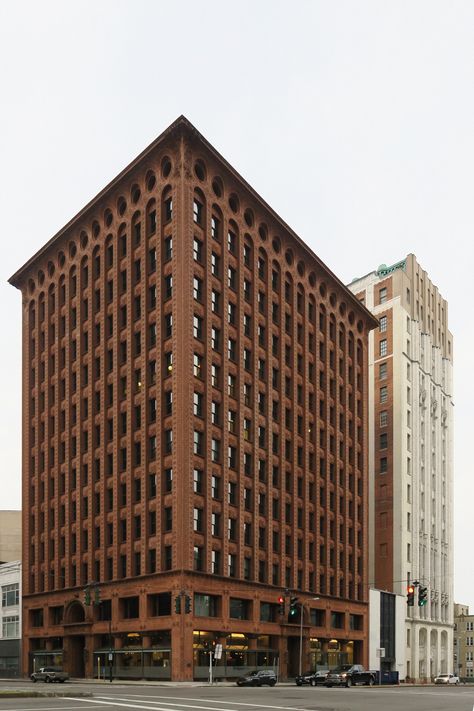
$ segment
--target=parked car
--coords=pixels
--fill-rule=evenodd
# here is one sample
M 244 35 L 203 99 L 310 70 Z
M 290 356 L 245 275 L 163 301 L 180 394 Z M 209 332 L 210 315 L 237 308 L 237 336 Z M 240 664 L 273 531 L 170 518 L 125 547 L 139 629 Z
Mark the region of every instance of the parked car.
M 376 674 L 377 673 L 365 670 L 363 666 L 358 664 L 351 665 L 347 664 L 339 667 L 329 672 L 324 682 L 326 687 L 339 686 L 349 687 L 358 684 L 363 684 L 373 686 L 376 680 Z
M 50 683 L 55 682 L 63 683 L 69 679 L 69 674 L 57 668 L 53 667 L 43 667 L 38 670 L 32 673 L 30 678 L 33 682 L 42 681 L 46 683 Z
M 259 686 L 265 685 L 274 686 L 277 680 L 275 672 L 272 670 L 255 670 L 239 678 L 236 682 L 238 686 Z
M 296 676 L 295 681 L 296 685 L 301 686 L 305 684 L 308 684 L 312 686 L 323 685 L 327 676 L 328 672 L 327 670 L 319 670 L 314 672 L 310 671 L 304 673 Z
M 458 685 L 460 682 L 459 677 L 451 673 L 447 673 L 449 674 L 441 674 L 436 677 L 435 676 L 434 683 L 437 684 L 454 684 Z

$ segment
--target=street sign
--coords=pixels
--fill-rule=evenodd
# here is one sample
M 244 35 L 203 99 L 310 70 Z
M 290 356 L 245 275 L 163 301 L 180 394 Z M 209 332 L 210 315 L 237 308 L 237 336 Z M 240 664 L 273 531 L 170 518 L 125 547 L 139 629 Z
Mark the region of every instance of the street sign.
M 216 644 L 214 652 L 214 658 L 216 659 L 220 659 L 222 658 L 222 654 L 223 648 L 222 644 Z

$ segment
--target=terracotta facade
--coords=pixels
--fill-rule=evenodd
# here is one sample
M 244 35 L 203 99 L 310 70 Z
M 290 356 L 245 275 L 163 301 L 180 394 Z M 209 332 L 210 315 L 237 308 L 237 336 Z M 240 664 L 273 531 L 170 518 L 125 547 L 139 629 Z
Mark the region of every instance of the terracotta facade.
M 367 662 L 367 336 L 377 321 L 185 118 L 181 117 L 10 279 L 23 295 L 23 634 L 23 671 L 52 660 L 77 676 L 104 673 L 111 655 L 114 676 L 184 679 L 201 678 L 207 674 L 208 650 L 217 641 L 225 648 L 214 673 L 231 678 L 247 667 L 276 665 L 283 677 L 297 672 L 301 638 L 303 666 L 330 666 L 345 660 Z M 298 596 L 296 619 L 288 623 L 289 594 Z M 93 582 L 90 593 L 97 604 L 84 605 L 84 589 Z M 285 614 L 280 616 L 279 595 L 286 597 Z

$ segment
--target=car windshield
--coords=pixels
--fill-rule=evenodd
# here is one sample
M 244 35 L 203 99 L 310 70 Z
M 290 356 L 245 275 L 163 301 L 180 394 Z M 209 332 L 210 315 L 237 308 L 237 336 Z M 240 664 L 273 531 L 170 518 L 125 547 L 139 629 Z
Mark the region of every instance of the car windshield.
M 337 672 L 346 671 L 347 671 L 351 669 L 352 667 L 352 665 L 351 665 L 345 664 L 347 665 L 342 665 L 333 671 Z

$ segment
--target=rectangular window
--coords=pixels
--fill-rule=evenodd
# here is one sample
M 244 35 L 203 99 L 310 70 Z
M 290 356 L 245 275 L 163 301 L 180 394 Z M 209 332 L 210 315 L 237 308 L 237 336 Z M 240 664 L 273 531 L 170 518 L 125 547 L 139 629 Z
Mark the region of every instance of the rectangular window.
M 236 619 L 245 620 L 250 619 L 250 615 L 251 601 L 246 599 L 230 598 L 230 606 L 229 617 L 232 619 Z
M 2 607 L 7 607 L 17 605 L 19 604 L 19 583 L 10 584 L 2 586 Z
M 195 237 L 193 243 L 193 254 L 194 260 L 200 263 L 202 263 L 203 259 L 203 245 L 201 241 Z
M 387 316 L 382 316 L 379 321 L 379 331 L 381 332 L 385 332 L 387 329 Z
M 195 593 L 194 598 L 194 612 L 195 616 L 212 617 L 216 617 L 218 613 L 219 602 L 220 598 L 216 596 L 204 594 L 199 594 Z
M 193 334 L 196 339 L 202 340 L 203 336 L 203 320 L 200 316 L 194 315 L 193 320 Z
M 380 364 L 379 369 L 379 379 L 386 379 L 387 377 L 387 362 L 383 362 L 385 363 Z
M 383 287 L 379 289 L 379 304 L 385 303 L 387 300 L 387 288 Z
M 19 616 L 5 616 L 2 620 L 2 638 L 17 638 L 20 636 L 19 631 Z
M 203 217 L 203 205 L 196 199 L 194 199 L 193 206 L 193 218 L 195 223 L 201 225 L 202 225 Z
M 379 423 L 380 421 L 380 427 L 386 427 L 388 423 L 388 412 L 386 411 L 381 411 L 380 414 L 380 418 Z
M 380 388 L 380 403 L 384 403 L 387 402 L 388 398 L 388 390 L 387 386 L 384 386 Z
M 220 225 L 220 221 L 214 216 L 212 216 L 211 221 L 211 234 L 212 238 L 218 241 L 220 240 L 220 232 L 221 234 Z
M 381 357 L 382 357 L 387 355 L 387 341 L 386 339 L 382 339 L 379 344 L 379 353 Z
M 197 378 L 202 379 L 203 375 L 203 358 L 200 354 L 196 353 L 194 353 L 193 365 L 193 369 L 194 375 Z

